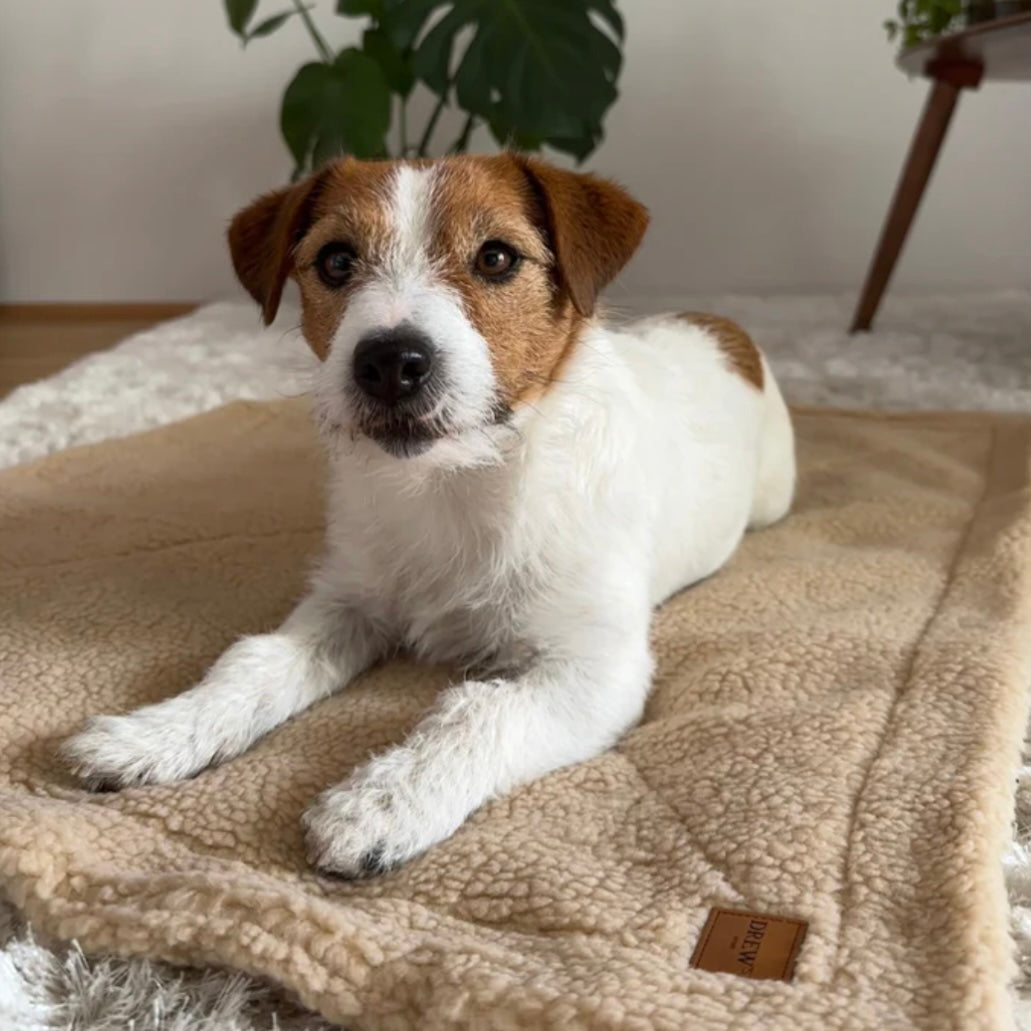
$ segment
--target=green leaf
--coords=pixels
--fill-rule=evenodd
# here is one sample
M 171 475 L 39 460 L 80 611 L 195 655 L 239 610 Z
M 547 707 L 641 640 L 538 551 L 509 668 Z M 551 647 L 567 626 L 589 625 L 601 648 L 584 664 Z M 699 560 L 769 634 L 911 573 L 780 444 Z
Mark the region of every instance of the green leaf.
M 223 0 L 229 24 L 233 32 L 239 36 L 244 37 L 246 33 L 246 28 L 256 9 L 259 0 Z
M 618 77 L 622 66 L 622 53 L 618 46 L 607 36 L 602 33 L 595 33 L 590 38 L 591 49 L 595 57 L 601 64 L 613 83 Z
M 901 35 L 903 47 L 909 47 L 954 30 L 961 25 L 964 13 L 968 13 L 975 5 L 965 0 L 899 0 L 897 7 L 897 18 L 883 23 L 890 40 Z
M 381 16 L 384 0 L 338 0 L 336 10 L 338 14 L 346 16 L 357 16 L 368 15 L 376 19 Z
M 388 85 L 392 91 L 406 97 L 410 94 L 415 82 L 415 77 L 408 59 L 395 47 L 389 34 L 381 27 L 366 30 L 363 35 L 362 50 L 377 62 Z
M 509 125 L 500 121 L 492 119 L 489 123 L 491 133 L 497 143 L 502 147 L 528 152 L 535 152 L 540 150 L 544 139 L 517 132 Z
M 299 169 L 313 168 L 334 156 L 349 153 L 362 158 L 376 157 L 384 154 L 386 134 L 389 128 L 391 95 L 378 64 L 369 56 L 354 48 L 342 50 L 332 64 L 311 63 L 302 67 L 289 85 L 283 97 L 280 120 L 282 134 Z
M 602 137 L 601 122 L 617 95 L 615 84 L 622 66 L 622 54 L 613 37 L 622 38 L 623 22 L 612 0 L 453 0 L 447 13 L 420 39 L 412 63 L 417 76 L 438 95 L 447 97 L 452 84 L 460 107 L 487 119 L 496 138 L 519 145 L 547 143 L 582 158 L 591 152 Z M 456 55 L 460 35 L 466 47 Z
M 384 7 L 379 20 L 382 27 L 386 29 L 395 47 L 402 52 L 411 49 L 430 14 L 438 7 L 444 6 L 445 0 L 383 0 Z
M 549 138 L 547 142 L 551 148 L 574 156 L 578 163 L 582 163 L 602 141 L 603 134 L 599 127 L 596 132 L 591 132 L 583 136 L 565 138 L 557 137 Z
M 402 52 L 409 50 L 430 13 L 437 7 L 444 5 L 448 0 L 337 0 L 336 13 L 345 16 L 368 16 L 374 21 L 374 28 L 381 28 L 386 31 L 395 49 Z
M 494 110 L 495 106 L 489 73 L 489 65 L 492 58 L 491 31 L 489 27 L 474 36 L 469 45 L 455 77 L 455 94 L 457 102 L 465 111 L 488 118 Z
M 625 28 L 623 19 L 612 0 L 594 0 L 589 6 L 598 12 L 601 17 L 606 21 L 620 40 L 625 39 Z
M 276 30 L 298 11 L 294 10 L 288 10 L 277 14 L 266 19 L 261 22 L 253 29 L 247 32 L 245 38 L 245 43 L 250 40 L 256 38 L 264 37 L 269 35 Z
M 461 9 L 470 5 L 459 2 L 426 35 L 413 55 L 413 67 L 417 76 L 432 90 L 442 97 L 448 92 L 450 80 L 450 68 L 455 35 L 463 28 L 469 19 L 467 13 Z

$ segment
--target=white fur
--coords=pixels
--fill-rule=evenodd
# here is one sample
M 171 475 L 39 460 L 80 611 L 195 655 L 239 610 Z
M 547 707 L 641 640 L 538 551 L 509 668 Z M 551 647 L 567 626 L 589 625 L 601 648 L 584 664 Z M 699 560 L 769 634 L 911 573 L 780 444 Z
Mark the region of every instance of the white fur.
M 351 301 L 316 389 L 316 405 L 333 450 L 326 555 L 307 598 L 277 633 L 247 638 L 232 647 L 193 691 L 124 717 L 98 717 L 67 749 L 83 777 L 116 784 L 173 780 L 238 753 L 285 719 L 345 684 L 374 660 L 401 646 L 430 661 L 458 664 L 470 675 L 446 691 L 406 741 L 376 757 L 320 797 L 304 818 L 311 860 L 324 869 L 353 877 L 406 861 L 451 834 L 484 802 L 559 767 L 590 758 L 613 744 L 641 715 L 653 671 L 647 636 L 652 608 L 675 591 L 719 569 L 750 524 L 767 524 L 787 511 L 794 483 L 793 441 L 787 411 L 768 367 L 763 391 L 733 372 L 709 332 L 672 318 L 654 318 L 619 331 L 593 324 L 567 363 L 562 379 L 533 404 L 520 407 L 512 426 L 483 423 L 495 400 L 486 344 L 417 255 L 426 229 L 418 210 L 432 201 L 432 182 L 409 170 L 400 178 L 395 203 L 402 263 Z M 432 336 L 448 362 L 449 435 L 415 458 L 398 459 L 365 440 L 350 441 L 348 401 L 338 388 L 356 342 L 365 330 L 407 319 Z

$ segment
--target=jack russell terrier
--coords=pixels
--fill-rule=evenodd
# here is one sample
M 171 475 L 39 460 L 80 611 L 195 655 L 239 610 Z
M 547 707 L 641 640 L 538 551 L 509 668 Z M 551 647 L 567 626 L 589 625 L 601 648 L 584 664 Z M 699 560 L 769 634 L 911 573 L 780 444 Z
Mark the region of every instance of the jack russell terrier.
M 653 607 L 726 563 L 747 528 L 766 526 L 789 511 L 795 477 L 793 433 L 785 403 L 764 358 L 741 328 L 723 318 L 692 313 L 652 317 L 617 330 L 595 318 L 598 295 L 636 251 L 648 223 L 647 210 L 614 183 L 515 154 L 387 162 L 336 161 L 298 184 L 261 196 L 235 217 L 227 234 L 236 273 L 271 323 L 287 278 L 296 279 L 302 299 L 304 336 L 320 362 L 313 392 L 315 417 L 331 456 L 326 550 L 305 597 L 277 630 L 233 643 L 192 691 L 122 716 L 98 716 L 64 746 L 67 759 L 89 786 L 118 787 L 178 780 L 235 756 L 290 717 L 345 687 L 369 666 L 401 649 L 428 661 L 458 666 L 466 677 L 447 689 L 410 735 L 322 794 L 302 817 L 310 861 L 323 871 L 351 878 L 388 870 L 453 834 L 478 807 L 549 771 L 593 757 L 614 744 L 641 717 L 653 670 L 648 631 Z

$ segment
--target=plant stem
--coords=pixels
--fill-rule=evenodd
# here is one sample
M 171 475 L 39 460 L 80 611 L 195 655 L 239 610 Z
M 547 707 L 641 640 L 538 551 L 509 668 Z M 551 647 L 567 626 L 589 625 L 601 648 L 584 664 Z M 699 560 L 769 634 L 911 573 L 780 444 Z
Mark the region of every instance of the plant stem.
M 417 156 L 422 157 L 426 157 L 431 137 L 443 110 L 446 105 L 446 91 L 440 96 L 418 145 Z
M 467 117 L 459 136 L 451 146 L 448 153 L 453 154 L 465 153 L 468 147 L 469 140 L 476 124 L 476 117 L 470 113 Z
M 334 59 L 333 54 L 327 43 L 318 31 L 308 12 L 308 8 L 299 0 L 293 0 L 294 6 L 304 23 L 323 61 L 328 64 L 332 63 Z
M 407 97 L 401 96 L 399 99 L 399 155 L 402 159 L 408 156 L 409 146 L 407 136 Z

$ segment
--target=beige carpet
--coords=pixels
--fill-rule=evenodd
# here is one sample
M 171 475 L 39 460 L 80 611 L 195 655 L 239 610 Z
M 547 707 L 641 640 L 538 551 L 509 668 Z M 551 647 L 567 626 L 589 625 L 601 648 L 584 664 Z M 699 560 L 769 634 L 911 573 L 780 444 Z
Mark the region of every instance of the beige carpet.
M 88 797 L 54 763 L 53 746 L 89 713 L 152 700 L 183 688 L 237 633 L 265 628 L 289 605 L 318 536 L 317 461 L 298 405 L 238 405 L 147 435 L 70 452 L 0 476 L 0 878 L 37 925 L 91 948 L 234 966 L 274 977 L 331 1018 L 370 1028 L 1006 1027 L 1010 963 L 1001 868 L 1031 669 L 1031 533 L 1027 425 L 990 416 L 897 418 L 805 413 L 798 418 L 803 477 L 796 516 L 749 539 L 728 569 L 665 606 L 655 625 L 660 672 L 646 719 L 613 753 L 548 778 L 482 811 L 455 838 L 398 873 L 357 886 L 319 880 L 305 870 L 296 818 L 310 797 L 409 726 L 447 674 L 408 667 L 385 668 L 279 730 L 244 757 L 185 784 Z M 808 922 L 792 982 L 711 973 L 689 966 L 712 906 Z

